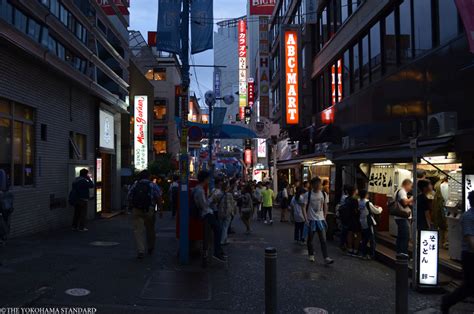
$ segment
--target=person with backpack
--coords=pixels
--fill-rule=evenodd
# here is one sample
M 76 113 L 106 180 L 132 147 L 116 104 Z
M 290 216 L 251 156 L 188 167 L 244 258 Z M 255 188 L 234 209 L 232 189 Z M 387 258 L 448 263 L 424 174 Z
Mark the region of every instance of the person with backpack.
M 69 202 L 74 208 L 74 212 L 72 226 L 72 231 L 77 231 L 84 232 L 89 230 L 85 227 L 86 223 L 89 197 L 89 190 L 94 188 L 94 184 L 91 178 L 90 178 L 88 169 L 85 168 L 80 170 L 79 176 L 76 178 L 72 184 L 72 188 L 69 195 Z
M 307 246 L 309 258 L 309 261 L 315 262 L 313 240 L 316 233 L 317 233 L 320 241 L 323 258 L 326 265 L 332 264 L 334 261 L 328 255 L 326 239 L 326 234 L 327 226 L 326 217 L 328 210 L 327 202 L 325 194 L 322 191 L 321 180 L 318 176 L 311 180 L 311 189 L 303 196 L 303 211 L 305 219 L 304 233 L 307 239 Z
M 252 194 L 252 186 L 249 184 L 243 188 L 242 195 L 242 205 L 240 208 L 240 215 L 243 222 L 246 227 L 246 234 L 250 234 L 251 232 L 250 220 L 253 212 L 254 210 L 254 204 Z
M 138 178 L 130 189 L 128 198 L 132 208 L 132 218 L 134 234 L 137 247 L 137 259 L 143 259 L 145 254 L 145 243 L 149 255 L 153 254 L 156 239 L 155 226 L 156 205 L 160 203 L 161 197 L 161 191 L 159 187 L 150 180 L 150 174 L 148 170 L 144 170 L 139 173 Z
M 211 207 L 206 195 L 205 189 L 209 186 L 210 178 L 210 173 L 206 171 L 200 171 L 198 174 L 198 184 L 192 191 L 190 208 L 191 214 L 201 217 L 204 223 L 203 230 L 204 228 L 203 237 L 203 259 L 206 260 L 208 255 L 208 247 L 211 235 L 207 230 L 212 230 L 214 243 L 213 244 L 213 258 L 220 262 L 225 262 L 227 257 L 222 249 L 221 244 L 222 231 L 221 224 L 219 223 L 217 215 Z
M 375 258 L 375 231 L 374 229 L 377 224 L 374 215 L 380 215 L 382 212 L 382 208 L 374 205 L 368 199 L 368 192 L 365 190 L 361 190 L 359 194 L 360 201 L 359 199 L 360 222 L 362 230 L 362 241 L 360 250 L 362 257 L 369 260 Z M 367 246 L 370 242 L 370 254 L 368 254 L 368 248 Z

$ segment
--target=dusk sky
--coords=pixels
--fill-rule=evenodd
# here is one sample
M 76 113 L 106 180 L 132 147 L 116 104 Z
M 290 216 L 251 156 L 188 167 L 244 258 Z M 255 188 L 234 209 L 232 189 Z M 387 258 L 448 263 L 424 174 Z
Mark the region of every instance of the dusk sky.
M 141 32 L 145 39 L 147 38 L 147 31 L 156 30 L 157 22 L 158 0 L 131 0 L 130 15 L 130 30 L 137 30 Z M 214 0 L 214 17 L 216 22 L 224 18 L 233 18 L 245 15 L 246 11 L 246 0 Z M 213 72 L 212 68 L 196 68 L 197 76 L 200 88 L 203 94 L 208 90 L 212 89 L 212 74 Z M 195 55 L 194 56 L 194 63 L 200 65 L 213 65 L 213 51 L 212 50 Z M 191 88 L 200 97 L 196 80 L 193 68 L 191 68 Z

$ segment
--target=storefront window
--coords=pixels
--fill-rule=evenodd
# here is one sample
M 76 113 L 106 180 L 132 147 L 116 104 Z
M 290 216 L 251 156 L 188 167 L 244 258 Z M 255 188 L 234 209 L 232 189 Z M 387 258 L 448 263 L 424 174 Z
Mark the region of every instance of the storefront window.
M 165 81 L 166 81 L 166 69 L 164 68 L 155 68 L 147 71 L 145 75 L 148 80 Z
M 349 59 L 350 61 L 350 54 L 348 49 L 344 53 L 343 57 L 342 68 L 342 77 L 343 75 L 342 81 L 343 81 L 342 85 L 342 89 L 343 97 L 345 97 L 349 96 L 350 92 L 350 64 Z
M 153 143 L 154 153 L 157 154 L 162 154 L 167 152 L 167 145 L 165 140 L 155 140 Z
M 400 59 L 402 63 L 407 61 L 413 58 L 412 47 L 411 43 L 412 41 L 412 29 L 411 16 L 412 18 L 410 2 L 409 0 L 405 0 L 399 7 L 400 13 L 399 12 L 400 18 L 400 38 L 399 42 L 400 44 Z
M 395 20 L 394 15 L 394 11 L 385 18 L 385 24 L 384 45 L 385 63 L 385 67 L 387 72 L 391 72 L 395 68 L 397 63 L 396 44 Z
M 424 54 L 428 50 L 432 49 L 433 45 L 432 38 L 432 30 L 431 7 L 431 0 L 417 0 L 413 1 L 414 11 L 414 26 L 415 32 L 414 36 L 415 42 L 415 54 L 416 56 Z
M 439 27 L 440 43 L 443 44 L 447 42 L 458 35 L 458 15 L 456 6 L 454 1 L 450 1 L 440 0 L 438 1 L 439 9 Z
M 381 51 L 380 22 L 377 22 L 370 30 L 370 59 L 371 77 L 372 81 L 379 79 L 381 76 Z
M 154 119 L 157 121 L 166 121 L 167 115 L 167 110 L 166 101 L 162 100 L 155 102 L 154 111 Z
M 11 133 L 11 119 L 2 118 L 0 115 L 0 145 L 3 149 L 0 150 L 0 169 L 4 170 L 7 174 L 7 176 L 11 176 L 11 160 L 12 162 L 11 149 L 12 138 Z
M 352 51 L 352 71 L 353 87 L 354 91 L 358 91 L 360 87 L 360 67 L 359 48 L 359 44 L 357 43 L 353 46 Z
M 369 65 L 370 56 L 369 53 L 369 39 L 368 35 L 367 35 L 363 37 L 362 42 L 361 49 L 362 47 L 362 57 L 361 55 L 362 63 L 362 85 L 366 86 L 367 84 L 368 86 L 370 68 Z

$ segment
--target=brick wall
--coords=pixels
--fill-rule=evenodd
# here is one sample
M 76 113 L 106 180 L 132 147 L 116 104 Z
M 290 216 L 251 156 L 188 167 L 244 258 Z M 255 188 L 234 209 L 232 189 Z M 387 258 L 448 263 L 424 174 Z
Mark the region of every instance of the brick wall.
M 73 83 L 42 66 L 40 61 L 33 59 L 14 49 L 3 46 L 0 50 L 0 96 L 35 108 L 35 185 L 31 187 L 13 187 L 15 198 L 15 211 L 12 216 L 12 223 L 11 236 L 16 236 L 63 227 L 71 224 L 73 210 L 69 208 L 58 208 L 50 210 L 50 195 L 54 194 L 55 198 L 67 198 L 74 172 L 74 165 L 80 166 L 81 162 L 74 162 L 69 159 L 69 132 L 73 131 L 87 135 L 87 160 L 82 162 L 84 166 L 94 166 L 96 132 L 95 127 L 98 100 L 82 89 L 75 87 Z M 47 124 L 47 141 L 41 141 L 40 134 L 41 124 Z M 94 216 L 94 204 L 90 204 L 89 216 Z

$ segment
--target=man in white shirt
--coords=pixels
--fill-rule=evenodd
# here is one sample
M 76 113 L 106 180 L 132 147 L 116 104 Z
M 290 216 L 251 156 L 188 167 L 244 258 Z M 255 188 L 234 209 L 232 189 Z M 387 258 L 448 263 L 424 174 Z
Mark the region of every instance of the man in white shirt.
M 409 218 L 395 217 L 398 229 L 396 244 L 397 254 L 408 254 L 408 245 L 410 237 L 410 228 L 409 221 L 411 218 L 411 214 Z M 408 193 L 412 192 L 413 182 L 409 179 L 405 179 L 402 183 L 402 187 L 397 191 L 395 197 L 397 202 L 408 211 L 411 211 L 410 206 L 414 205 L 413 204 L 413 197 L 408 198 Z
M 327 228 L 326 217 L 328 209 L 328 199 L 324 192 L 322 192 L 321 180 L 318 176 L 311 180 L 311 189 L 303 196 L 303 213 L 305 217 L 305 234 L 307 234 L 307 244 L 309 259 L 311 262 L 315 262 L 313 240 L 315 233 L 318 233 L 318 235 L 320 242 L 325 264 L 332 264 L 334 261 L 328 256 L 326 238 L 326 230 Z

